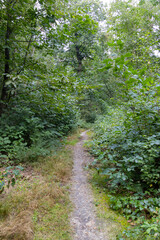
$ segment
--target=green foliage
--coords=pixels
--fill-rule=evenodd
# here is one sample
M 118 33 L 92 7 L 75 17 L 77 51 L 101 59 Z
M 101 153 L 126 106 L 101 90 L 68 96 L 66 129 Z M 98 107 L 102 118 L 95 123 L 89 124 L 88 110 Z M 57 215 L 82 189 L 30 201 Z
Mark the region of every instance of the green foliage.
M 138 73 L 136 78 L 132 79 L 131 86 L 129 80 L 125 83 L 127 87 L 129 86 L 130 90 L 123 96 L 124 102 L 121 108 L 108 110 L 108 113 L 104 119 L 100 118 L 95 127 L 96 134 L 92 143 L 92 152 L 97 157 L 93 165 L 101 175 L 106 176 L 106 187 L 111 191 L 112 195 L 110 198 L 111 207 L 115 210 L 119 211 L 134 221 L 141 221 L 142 226 L 148 226 L 144 219 L 146 219 L 158 217 L 158 209 L 160 208 L 158 195 L 160 194 L 159 190 L 160 168 L 159 162 L 160 146 L 160 137 L 159 96 L 159 86 L 158 82 L 154 82 L 150 79 L 146 79 L 146 81 L 136 81 L 142 79 Z M 140 239 L 142 236 L 140 231 L 135 229 L 125 233 L 124 236 L 129 237 L 133 237 L 133 239 Z M 143 238 L 144 240 L 150 228 L 149 227 L 145 229 L 140 227 L 141 231 L 143 229 Z M 159 232 L 150 230 L 156 238 L 153 238 L 158 240 Z M 155 220 L 154 225 L 154 229 L 159 228 Z M 126 196 L 124 198 L 124 192 Z
M 5 187 L 9 188 L 11 184 L 12 188 L 16 183 L 17 178 L 19 177 L 20 173 L 23 169 L 23 167 L 19 166 L 14 167 L 10 166 L 8 167 L 1 173 L 0 178 L 0 193 L 2 193 L 4 191 Z
M 132 221 L 140 221 L 140 228 L 125 232 L 124 236 L 130 239 L 140 239 L 140 235 L 145 240 L 148 232 L 151 231 L 152 238 L 147 239 L 158 239 L 159 233 L 158 226 L 159 222 L 155 220 L 159 215 L 158 209 L 160 208 L 159 195 L 160 174 L 159 155 L 160 151 L 159 118 L 159 110 L 156 99 L 155 90 L 157 86 L 152 86 L 148 92 L 147 90 L 147 100 L 145 94 L 140 95 L 139 88 L 137 98 L 131 97 L 129 102 L 125 103 L 123 108 L 114 110 L 109 110 L 108 114 L 105 118 L 101 119 L 96 123 L 95 128 L 96 133 L 91 143 L 92 147 L 92 152 L 96 158 L 92 166 L 97 169 L 98 173 L 106 177 L 106 188 L 111 191 L 110 202 L 110 206 L 111 208 L 124 214 L 128 219 L 132 219 Z M 150 220 L 153 224 L 153 230 L 152 228 L 152 224 L 150 226 Z M 152 219 L 147 221 L 144 219 Z
M 134 190 L 136 185 L 138 190 L 144 191 L 150 189 L 151 192 L 158 189 L 160 173 L 159 170 L 159 152 L 160 148 L 159 133 L 159 110 L 155 95 L 155 87 L 142 93 L 138 89 L 131 93 L 134 95 L 130 97 L 130 101 L 125 104 L 124 114 L 122 119 L 120 120 L 120 113 L 110 113 L 110 116 L 104 126 L 100 123 L 97 130 L 97 140 L 92 141 L 95 147 L 94 154 L 98 155 L 97 161 L 100 165 L 101 173 L 107 176 L 110 188 L 120 191 L 120 189 Z M 117 114 L 118 114 L 113 121 L 113 116 Z M 135 98 L 136 91 L 138 96 Z M 117 121 L 118 117 L 119 121 Z
M 146 217 L 146 218 L 150 216 L 155 217 L 158 215 L 158 208 L 160 208 L 160 204 L 159 199 L 155 197 L 156 198 L 149 197 L 145 199 L 144 198 L 146 195 L 147 197 L 147 191 L 146 193 L 132 195 L 127 197 L 126 196 L 117 198 L 116 196 L 110 196 L 110 205 L 112 209 L 119 211 L 127 216 L 128 219 L 136 220 L 141 218 Z
M 27 106 L 27 103 L 23 104 L 18 104 L 5 113 L 2 114 L 0 122 L 1 122 L 1 126 L 0 131 L 1 135 L 0 148 L 1 156 L 0 154 L 1 163 L 5 163 L 7 159 L 17 161 L 27 161 L 36 160 L 38 156 L 43 156 L 50 153 L 49 147 L 56 145 L 58 140 L 62 135 L 66 134 L 71 130 L 74 125 L 75 119 L 75 114 L 71 107 L 67 106 L 63 108 L 63 113 L 62 111 L 58 111 L 54 108 L 50 109 L 46 109 L 42 112 L 39 112 L 40 105 L 38 106 L 33 105 Z
M 132 1 L 116 1 L 112 6 L 109 12 L 110 17 L 108 23 L 110 26 L 110 32 L 112 37 L 110 39 L 114 38 L 114 42 L 119 43 L 120 49 L 117 44 L 110 46 L 114 50 L 114 54 L 118 56 L 122 54 L 131 53 L 129 60 L 134 68 L 140 69 L 144 67 L 144 65 L 149 65 L 153 63 L 155 64 L 158 60 L 156 56 L 153 53 L 154 50 L 158 49 L 158 41 L 157 37 L 158 37 L 156 29 L 159 25 L 159 17 L 157 13 L 159 10 L 159 6 L 153 6 L 152 1 L 147 1 L 142 4 L 132 4 Z
M 159 103 L 159 58 L 156 54 L 155 50 L 159 49 L 158 41 L 159 17 L 157 14 L 159 7 L 155 1 L 141 1 L 140 4 L 133 4 L 129 1 L 115 1 L 109 11 L 110 17 L 108 20 L 109 31 L 108 29 L 108 48 L 110 52 L 109 58 L 103 60 L 100 69 L 102 73 L 110 74 L 115 81 L 117 97 L 116 106 L 108 109 L 106 116 L 99 118 L 95 125 L 95 134 L 91 143 L 91 150 L 95 157 L 93 165 L 97 172 L 105 178 L 105 186 L 110 192 L 110 206 L 115 210 L 125 215 L 133 225 L 136 225 L 123 233 L 118 239 L 159 239 L 159 213 L 160 205 L 159 201 L 160 169 L 160 165 L 159 161 L 160 155 L 160 118 L 159 111 L 160 107 Z
M 142 222 L 139 221 L 139 225 L 128 229 L 118 236 L 117 239 L 122 240 L 129 239 L 138 240 L 142 239 L 143 240 L 147 239 L 148 240 L 154 240 L 152 239 L 158 240 L 160 236 L 160 214 L 159 212 L 159 216 L 155 217 L 154 217 L 150 220 L 149 220 Z
M 68 65 L 72 67 L 73 68 L 75 72 L 80 73 L 84 71 L 85 69 L 84 63 L 85 63 L 87 59 L 93 59 L 95 55 L 96 37 L 98 29 L 98 22 L 93 19 L 89 14 L 85 13 L 83 8 L 79 7 L 78 11 L 76 11 L 71 8 L 66 18 L 61 20 L 62 22 L 57 28 L 58 35 L 57 38 L 57 43 L 56 43 L 58 58 L 60 57 L 62 59 L 64 66 Z M 71 7 L 75 8 L 75 6 Z

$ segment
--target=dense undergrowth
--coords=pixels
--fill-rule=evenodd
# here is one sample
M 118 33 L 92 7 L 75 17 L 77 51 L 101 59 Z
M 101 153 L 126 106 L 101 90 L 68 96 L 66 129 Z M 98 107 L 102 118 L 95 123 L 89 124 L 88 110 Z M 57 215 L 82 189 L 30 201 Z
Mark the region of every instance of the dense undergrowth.
M 0 154 L 1 164 L 6 163 L 11 160 L 14 164 L 20 162 L 34 161 L 39 156 L 44 156 L 48 154 L 50 150 L 50 147 L 57 144 L 59 138 L 65 135 L 73 128 L 75 120 L 75 114 L 71 108 L 63 109 L 63 112 L 52 107 L 52 109 L 42 109 L 40 113 L 40 108 L 33 108 L 33 106 L 29 106 L 16 104 L 16 106 L 10 109 L 3 113 L 0 120 Z
M 160 235 L 160 218 L 160 192 L 159 188 L 160 182 L 160 164 L 159 160 L 160 152 L 160 135 L 159 98 L 157 94 L 157 87 L 153 84 L 150 88 L 138 87 L 133 90 L 135 91 L 130 91 L 130 97 L 129 101 L 119 108 L 112 109 L 108 109 L 108 113 L 105 118 L 99 119 L 95 125 L 94 129 L 95 133 L 92 141 L 91 142 L 91 150 L 95 157 L 93 165 L 97 170 L 100 175 L 105 176 L 105 184 L 110 194 L 110 204 L 111 208 L 118 211 L 126 216 L 129 221 L 134 222 L 135 227 L 133 227 L 129 230 L 124 232 L 118 239 L 159 239 Z

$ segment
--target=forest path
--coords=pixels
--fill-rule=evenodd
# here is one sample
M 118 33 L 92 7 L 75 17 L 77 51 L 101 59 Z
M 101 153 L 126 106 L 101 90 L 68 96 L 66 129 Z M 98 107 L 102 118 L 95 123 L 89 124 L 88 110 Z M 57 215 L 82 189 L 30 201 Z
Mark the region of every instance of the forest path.
M 84 149 L 83 146 L 84 141 L 87 140 L 87 136 L 86 132 L 81 133 L 81 140 L 75 145 L 74 150 L 74 163 L 72 180 L 71 195 L 71 200 L 74 206 L 74 209 L 71 216 L 71 226 L 73 227 L 74 233 L 73 239 L 76 240 L 108 240 L 107 235 L 106 228 L 105 226 L 105 231 L 100 229 L 102 225 L 104 230 L 104 227 L 102 222 L 101 222 L 96 218 L 94 201 L 92 193 L 87 177 L 87 173 L 84 169 L 84 167 L 87 163 L 91 161 L 91 159 Z

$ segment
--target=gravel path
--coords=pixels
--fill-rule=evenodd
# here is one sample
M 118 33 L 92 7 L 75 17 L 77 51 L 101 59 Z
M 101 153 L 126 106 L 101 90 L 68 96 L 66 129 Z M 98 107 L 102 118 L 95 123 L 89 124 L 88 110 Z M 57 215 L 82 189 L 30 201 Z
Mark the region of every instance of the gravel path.
M 95 213 L 95 207 L 93 202 L 93 198 L 91 190 L 89 184 L 87 180 L 87 174 L 85 170 L 84 169 L 85 164 L 90 161 L 90 158 L 84 150 L 83 147 L 84 140 L 87 140 L 87 136 L 85 131 L 81 135 L 81 140 L 75 145 L 74 150 L 74 163 L 72 181 L 71 196 L 71 200 L 75 207 L 73 213 L 72 211 L 71 220 L 71 226 L 73 226 L 74 234 L 73 239 L 76 240 L 109 240 L 106 236 L 106 228 L 105 231 L 101 231 L 101 225 L 96 218 Z

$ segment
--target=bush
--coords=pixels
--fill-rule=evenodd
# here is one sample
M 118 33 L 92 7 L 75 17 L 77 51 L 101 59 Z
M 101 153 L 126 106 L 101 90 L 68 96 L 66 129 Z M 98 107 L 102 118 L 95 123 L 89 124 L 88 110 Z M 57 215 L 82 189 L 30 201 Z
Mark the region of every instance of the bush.
M 159 239 L 159 220 L 154 220 L 159 218 L 158 211 L 160 208 L 159 198 L 160 192 L 159 188 L 160 182 L 160 121 L 159 108 L 158 85 L 154 84 L 147 89 L 140 85 L 129 91 L 129 99 L 120 108 L 114 109 L 109 109 L 107 116 L 103 120 L 99 119 L 95 125 L 95 134 L 90 144 L 91 146 L 91 151 L 95 157 L 93 167 L 97 169 L 98 173 L 106 177 L 106 187 L 110 192 L 111 196 L 110 197 L 111 208 L 124 214 L 127 218 L 137 222 L 137 228 L 126 231 L 119 239 Z
M 4 190 L 6 186 L 7 187 L 9 188 L 11 184 L 12 187 L 15 185 L 16 181 L 20 174 L 20 172 L 24 169 L 20 166 L 18 166 L 14 167 L 10 166 L 8 167 L 1 173 L 0 178 L 0 192 L 1 194 Z
M 116 192 L 124 189 L 136 192 L 149 190 L 152 193 L 159 188 L 160 180 L 160 164 L 159 160 L 160 154 L 160 122 L 159 109 L 155 94 L 155 87 L 153 87 L 145 93 L 137 89 L 135 90 L 130 99 L 131 99 L 123 108 L 123 110 L 111 110 L 107 117 L 101 123 L 101 120 L 96 123 L 95 131 L 96 131 L 95 139 L 92 143 L 92 151 L 97 157 L 96 163 L 101 173 L 105 175 L 110 189 L 115 189 Z M 138 95 L 135 99 L 135 93 Z
M 63 111 L 54 107 L 47 109 L 39 109 L 40 106 L 32 104 L 31 103 L 29 107 L 25 101 L 20 104 L 14 101 L 2 115 L 0 121 L 0 156 L 1 164 L 8 163 L 6 162 L 11 160 L 15 162 L 30 161 L 36 160 L 39 156 L 43 156 L 50 153 L 49 148 L 55 146 L 60 138 L 65 135 L 73 128 L 75 124 L 76 116 L 74 109 L 66 101 L 66 106 L 64 106 Z

